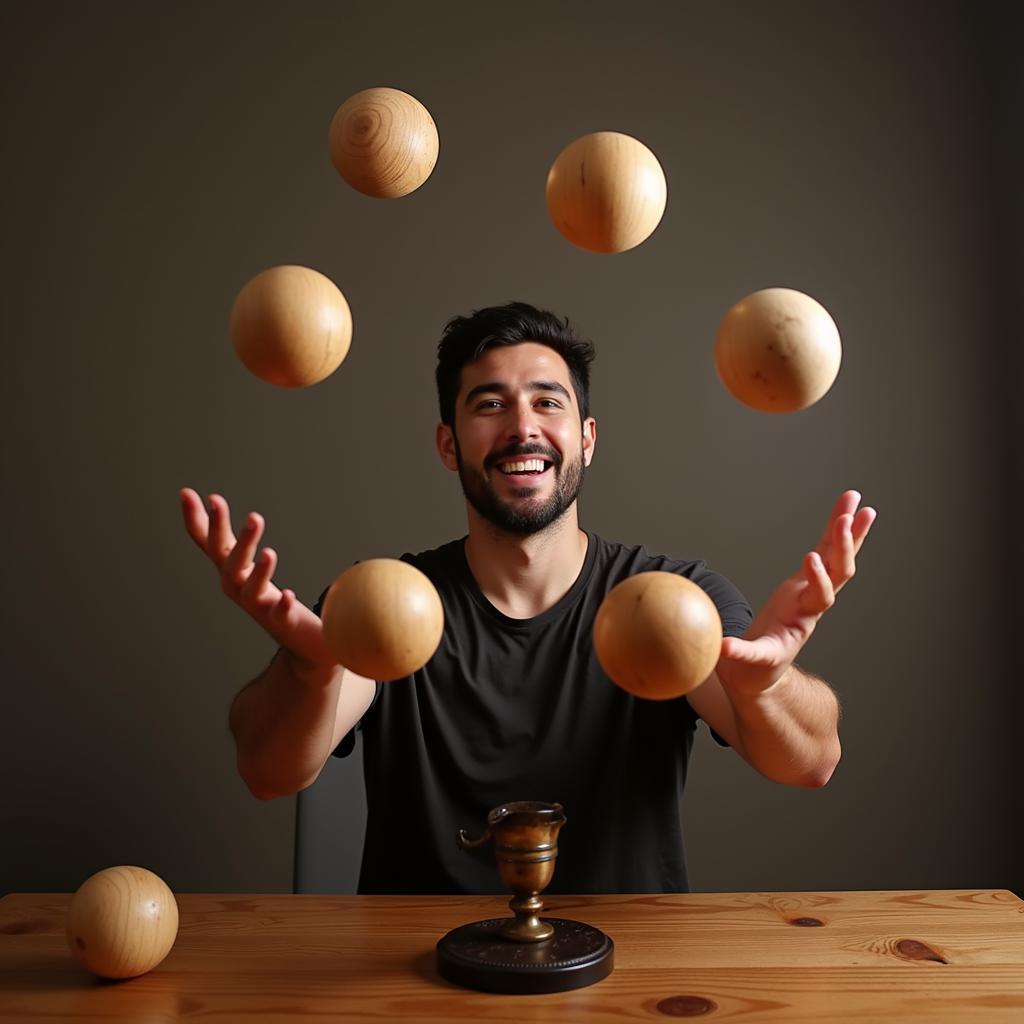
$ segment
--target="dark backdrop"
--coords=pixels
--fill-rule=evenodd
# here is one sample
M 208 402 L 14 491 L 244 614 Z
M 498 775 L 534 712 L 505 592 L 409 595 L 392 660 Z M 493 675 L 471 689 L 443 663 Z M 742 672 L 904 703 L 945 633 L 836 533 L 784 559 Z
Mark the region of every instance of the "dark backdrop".
M 464 531 L 461 495 L 434 455 L 433 345 L 449 315 L 516 297 L 564 311 L 599 345 L 593 397 L 601 435 L 581 506 L 589 528 L 681 557 L 704 556 L 760 604 L 814 541 L 838 492 L 853 485 L 881 512 L 857 576 L 813 639 L 803 662 L 832 682 L 843 700 L 844 761 L 828 788 L 811 792 L 773 786 L 705 738 L 697 748 L 686 812 L 694 887 L 721 890 L 1008 886 L 1024 892 L 1019 823 L 1021 487 L 1021 362 L 1016 303 L 1021 265 L 1019 7 L 953 2 L 591 3 L 4 3 L 2 7 L 3 163 L 5 562 L 0 890 L 71 890 L 101 866 L 143 863 L 179 890 L 284 890 L 291 884 L 293 800 L 257 803 L 236 777 L 225 715 L 232 694 L 269 659 L 273 644 L 220 595 L 214 575 L 181 529 L 176 490 L 186 484 L 227 494 L 238 513 L 261 509 L 281 558 L 280 579 L 309 601 L 351 560 L 434 546 Z M 775 418 L 744 409 L 720 388 L 710 356 L 718 319 L 744 293 L 774 284 L 804 289 L 829 307 L 844 337 L 844 365 L 833 391 L 810 411 Z M 351 356 L 328 381 L 299 393 L 276 390 L 247 374 L 227 343 L 227 313 L 241 283 L 266 266 L 293 262 L 315 266 L 338 282 L 354 309 Z M 616 257 L 573 249 L 548 223 L 542 190 L 550 160 L 574 137 L 606 128 L 639 136 L 659 155 L 670 185 L 666 218 L 646 245 Z M 375 84 L 405 88 L 429 106 L 441 132 L 440 162 L 426 186 L 402 201 L 371 201 L 342 184 L 326 156 L 327 123 L 347 95 Z M 361 823 L 353 800 L 350 853 L 357 856 Z

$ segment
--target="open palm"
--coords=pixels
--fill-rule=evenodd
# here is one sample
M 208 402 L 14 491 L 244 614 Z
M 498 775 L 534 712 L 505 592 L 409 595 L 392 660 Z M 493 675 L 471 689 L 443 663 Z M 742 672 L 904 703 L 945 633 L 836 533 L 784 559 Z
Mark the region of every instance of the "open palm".
M 219 495 L 210 495 L 208 510 L 195 490 L 186 487 L 180 493 L 186 529 L 193 540 L 212 562 L 220 574 L 222 590 L 295 658 L 311 666 L 328 666 L 337 663 L 324 641 L 321 620 L 297 599 L 293 591 L 279 589 L 271 580 L 277 565 L 277 553 L 271 548 L 257 549 L 265 528 L 264 518 L 255 512 L 249 514 L 238 538 L 234 535 L 227 501 Z
M 835 603 L 836 595 L 855 574 L 856 558 L 876 517 L 875 509 L 859 506 L 862 495 L 852 490 L 844 493 L 837 502 L 817 546 L 805 555 L 799 570 L 776 589 L 742 638 L 725 638 L 716 672 L 726 689 L 747 693 L 762 692 L 783 676 L 813 632 L 821 616 Z

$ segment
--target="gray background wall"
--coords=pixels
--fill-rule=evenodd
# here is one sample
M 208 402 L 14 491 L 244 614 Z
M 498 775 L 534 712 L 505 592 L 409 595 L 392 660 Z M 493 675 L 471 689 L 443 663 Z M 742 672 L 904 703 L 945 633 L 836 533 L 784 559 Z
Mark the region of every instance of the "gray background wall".
M 824 791 L 795 791 L 770 784 L 704 737 L 696 754 L 686 812 L 693 883 L 702 890 L 1009 886 L 1022 893 L 1019 644 L 1021 361 L 1013 301 L 1020 268 L 1020 16 L 1014 6 L 955 3 L 403 3 L 7 4 L 0 11 L 3 95 L 4 591 L 1 890 L 73 890 L 91 871 L 120 862 L 148 865 L 179 890 L 285 890 L 291 885 L 294 800 L 255 802 L 235 774 L 225 714 L 232 694 L 271 657 L 272 642 L 221 596 L 213 573 L 181 529 L 176 490 L 186 483 L 266 514 L 283 581 L 309 601 L 351 560 L 433 546 L 464 531 L 461 494 L 433 453 L 432 354 L 442 323 L 454 313 L 518 297 L 567 312 L 600 347 L 593 395 L 601 436 L 581 507 L 591 529 L 679 556 L 704 556 L 760 604 L 817 537 L 835 495 L 854 485 L 881 511 L 858 575 L 808 647 L 803 662 L 833 682 L 844 703 L 844 764 Z M 773 418 L 742 408 L 719 386 L 710 357 L 717 321 L 738 297 L 770 284 L 802 288 L 828 306 L 844 335 L 844 363 L 836 387 L 814 409 Z M 331 379 L 307 391 L 278 391 L 246 374 L 227 343 L 227 312 L 240 285 L 261 268 L 290 261 L 316 267 L 336 280 L 351 302 L 357 327 L 349 359 Z M 657 152 L 670 182 L 667 216 L 649 242 L 625 255 L 598 257 L 572 248 L 548 223 L 542 191 L 549 162 L 574 137 L 603 128 L 634 133 Z M 403 201 L 371 201 L 344 186 L 326 158 L 326 127 L 337 105 L 354 91 L 380 83 L 407 89 L 429 106 L 441 131 L 441 158 L 429 183 Z M 343 874 L 359 853 L 358 767 L 345 769 Z

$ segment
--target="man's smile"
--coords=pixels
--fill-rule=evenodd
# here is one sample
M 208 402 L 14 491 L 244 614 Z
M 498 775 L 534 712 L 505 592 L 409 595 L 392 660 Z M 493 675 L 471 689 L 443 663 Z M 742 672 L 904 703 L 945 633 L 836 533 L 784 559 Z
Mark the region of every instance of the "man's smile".
M 496 467 L 499 471 L 511 484 L 521 486 L 536 483 L 552 467 L 552 462 L 548 459 L 536 456 L 526 457 L 519 456 L 506 459 L 496 463 Z
M 534 443 L 535 444 L 508 446 L 504 450 L 489 456 L 485 459 L 485 471 L 489 477 L 492 471 L 497 470 L 503 480 L 514 488 L 525 488 L 536 487 L 553 468 L 557 468 L 560 462 L 556 452 L 548 447 Z

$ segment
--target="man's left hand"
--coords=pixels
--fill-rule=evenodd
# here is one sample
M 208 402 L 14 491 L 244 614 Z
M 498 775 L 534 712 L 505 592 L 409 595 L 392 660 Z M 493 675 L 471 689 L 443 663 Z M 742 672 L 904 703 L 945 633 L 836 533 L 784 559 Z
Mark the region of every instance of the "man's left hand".
M 726 690 L 737 695 L 754 696 L 765 691 L 783 676 L 813 632 L 821 616 L 834 604 L 837 594 L 855 573 L 856 558 L 876 517 L 876 510 L 860 506 L 861 494 L 851 489 L 840 496 L 817 546 L 806 555 L 799 570 L 779 586 L 742 637 L 724 639 L 716 672 Z

